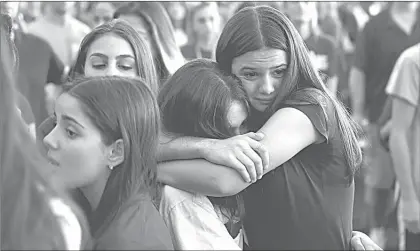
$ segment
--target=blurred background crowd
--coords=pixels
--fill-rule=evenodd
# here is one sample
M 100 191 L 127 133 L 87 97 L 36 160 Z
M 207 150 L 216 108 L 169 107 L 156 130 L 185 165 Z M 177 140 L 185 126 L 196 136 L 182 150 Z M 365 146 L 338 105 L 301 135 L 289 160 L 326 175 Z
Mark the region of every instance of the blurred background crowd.
M 118 15 L 129 22 L 141 35 L 147 38 L 153 51 L 166 51 L 170 59 L 175 59 L 178 50 L 186 60 L 198 58 L 213 58 L 218 36 L 227 21 L 234 13 L 247 6 L 262 5 L 269 5 L 285 13 L 291 20 L 304 40 L 311 53 L 313 62 L 326 75 L 325 80 L 329 89 L 344 103 L 353 116 L 367 132 L 367 139 L 361 142 L 365 148 L 365 156 L 364 167 L 357 177 L 354 216 L 354 229 L 365 232 L 384 249 L 394 250 L 403 245 L 401 218 L 399 207 L 399 189 L 386 135 L 378 132 L 389 119 L 390 108 L 385 88 L 394 66 L 402 51 L 420 42 L 418 19 L 420 15 L 418 4 L 414 2 L 399 6 L 397 2 L 235 2 L 228 1 L 214 2 L 159 2 L 166 12 L 164 15 L 154 10 L 143 11 L 139 8 L 120 9 L 126 2 L 96 2 L 91 1 L 65 2 L 5 2 L 1 1 L 2 14 L 6 13 L 12 18 L 14 40 L 19 53 L 19 90 L 27 99 L 34 117 L 25 118 L 35 128 L 51 114 L 51 101 L 54 97 L 56 86 L 65 79 L 76 59 L 80 44 L 85 36 L 94 28 L 114 18 Z M 165 55 L 160 55 L 170 75 L 178 66 L 171 66 L 171 60 L 165 59 Z M 168 29 L 173 29 L 175 36 L 175 44 L 166 40 Z M 409 20 L 410 8 L 414 9 L 415 20 Z M 165 27 L 165 17 L 170 19 L 172 27 Z M 162 70 L 161 79 L 165 79 L 169 75 Z M 386 11 L 393 8 L 392 15 L 384 15 Z M 366 88 L 358 88 L 360 81 Z M 172 53 L 173 46 L 179 48 Z M 177 64 L 176 60 L 172 60 L 172 64 Z

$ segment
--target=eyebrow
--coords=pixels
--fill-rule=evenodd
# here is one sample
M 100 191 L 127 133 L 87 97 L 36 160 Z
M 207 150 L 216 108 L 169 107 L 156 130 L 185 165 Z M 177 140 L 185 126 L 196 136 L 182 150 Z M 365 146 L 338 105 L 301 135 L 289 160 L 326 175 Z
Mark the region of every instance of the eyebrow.
M 240 68 L 241 72 L 243 70 L 253 70 L 257 69 L 256 67 L 246 66 Z M 283 67 L 287 67 L 287 64 L 284 63 L 276 66 L 274 66 L 269 69 L 277 69 Z
M 67 120 L 72 122 L 78 125 L 83 128 L 85 127 L 78 122 L 77 121 L 77 120 L 70 116 L 66 115 L 63 115 L 61 116 L 63 120 Z
M 91 57 L 95 56 L 103 58 L 108 58 L 108 56 L 104 54 L 100 53 L 93 53 L 89 56 Z M 124 54 L 120 55 L 116 57 L 117 59 L 124 58 L 133 58 L 133 59 L 135 58 L 131 55 L 127 54 Z

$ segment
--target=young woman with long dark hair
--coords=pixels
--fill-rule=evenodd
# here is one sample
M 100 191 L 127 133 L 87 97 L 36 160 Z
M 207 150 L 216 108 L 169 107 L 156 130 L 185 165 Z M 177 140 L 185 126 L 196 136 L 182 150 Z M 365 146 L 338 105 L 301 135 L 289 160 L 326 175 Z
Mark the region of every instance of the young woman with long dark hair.
M 353 180 L 361 159 L 361 153 L 357 140 L 357 129 L 342 106 L 329 92 L 310 60 L 309 53 L 300 35 L 284 14 L 270 7 L 260 6 L 245 8 L 233 16 L 226 25 L 220 37 L 216 52 L 216 59 L 222 70 L 239 78 L 248 96 L 251 107 L 250 119 L 246 122 L 250 130 L 264 135 L 250 133 L 226 139 L 180 138 L 160 147 L 165 148 L 160 160 L 187 159 L 162 163 L 158 167 L 160 181 L 178 188 L 214 196 L 233 195 L 245 189 L 243 195 L 246 213 L 244 225 L 249 246 L 253 249 L 351 249 L 351 241 L 360 239 L 352 236 Z M 363 240 L 370 241 L 366 236 L 362 235 Z M 365 249 L 353 242 L 358 249 Z M 203 158 L 207 161 L 192 158 Z
M 79 188 L 87 199 L 92 210 L 88 216 L 92 237 L 92 245 L 94 249 L 112 249 L 117 250 L 138 249 L 173 249 L 169 233 L 153 202 L 156 195 L 156 167 L 157 163 L 156 152 L 160 125 L 159 110 L 154 94 L 143 81 L 132 78 L 116 77 L 94 77 L 76 81 L 57 98 L 54 112 L 56 123 L 55 127 L 44 139 L 50 162 L 57 167 L 53 174 L 54 179 L 68 189 Z

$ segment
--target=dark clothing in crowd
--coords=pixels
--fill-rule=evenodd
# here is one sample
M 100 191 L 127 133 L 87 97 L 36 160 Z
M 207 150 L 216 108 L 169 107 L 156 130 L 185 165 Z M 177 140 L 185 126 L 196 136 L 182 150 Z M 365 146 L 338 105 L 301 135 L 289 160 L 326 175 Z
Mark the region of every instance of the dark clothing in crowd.
M 17 76 L 18 89 L 27 99 L 32 108 L 37 126 L 41 124 L 48 116 L 46 105 L 45 85 L 48 83 L 61 84 L 62 76 L 64 70 L 64 66 L 55 54 L 47 42 L 36 36 L 18 31 L 15 31 L 15 42 L 19 56 L 19 68 Z
M 249 247 L 256 250 L 350 250 L 350 243 L 352 228 L 354 189 L 353 176 L 348 173 L 346 160 L 343 154 L 344 148 L 343 142 L 338 132 L 338 128 L 329 122 L 326 117 L 333 118 L 333 114 L 325 115 L 321 107 L 316 105 L 303 104 L 301 105 L 287 105 L 301 111 L 309 118 L 319 133 L 327 140 L 323 143 L 310 145 L 296 155 L 290 160 L 265 175 L 262 179 L 248 187 L 243 193 L 246 215 L 244 224 Z
M 392 19 L 388 8 L 376 16 L 372 17 L 365 27 L 357 40 L 356 47 L 354 66 L 363 72 L 366 78 L 365 93 L 365 103 L 368 117 L 371 122 L 376 122 L 380 115 L 385 104 L 387 97 L 385 90 L 389 78 L 395 63 L 402 52 L 409 47 L 413 46 L 420 41 L 420 23 L 418 22 L 414 25 L 411 35 L 404 32 Z
M 337 75 L 337 63 L 338 57 L 336 48 L 337 46 L 335 40 L 330 36 L 324 34 L 312 35 L 304 41 L 308 49 L 308 50 L 314 53 L 318 56 L 327 56 L 328 66 L 325 68 L 320 68 L 321 73 L 325 76 L 325 80 L 329 78 Z

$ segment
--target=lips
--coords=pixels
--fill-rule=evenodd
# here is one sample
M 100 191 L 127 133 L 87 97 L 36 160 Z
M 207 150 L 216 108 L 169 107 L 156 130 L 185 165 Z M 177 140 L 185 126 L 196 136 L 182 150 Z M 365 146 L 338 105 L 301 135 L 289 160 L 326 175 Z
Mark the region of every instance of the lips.
M 258 99 L 256 98 L 255 100 L 261 103 L 265 104 L 269 104 L 274 100 L 272 99 Z
M 59 163 L 54 159 L 50 156 L 48 154 L 47 158 L 50 164 L 54 165 L 55 166 L 59 166 Z

